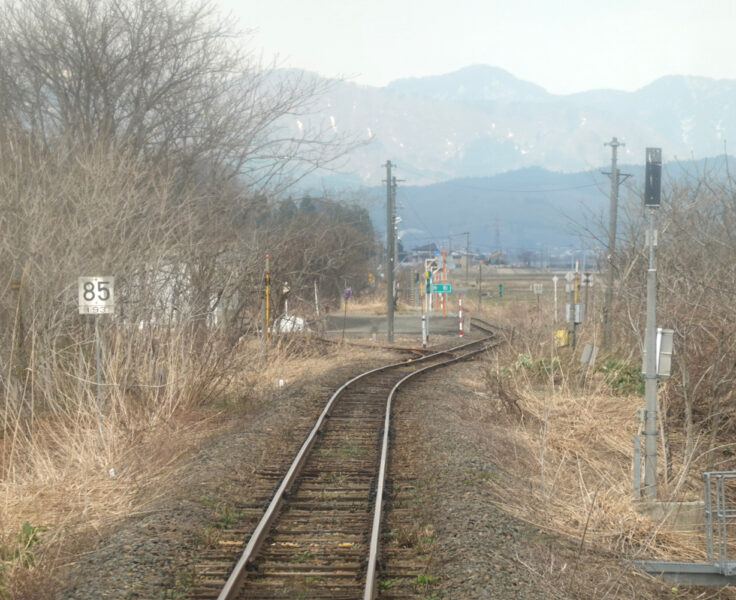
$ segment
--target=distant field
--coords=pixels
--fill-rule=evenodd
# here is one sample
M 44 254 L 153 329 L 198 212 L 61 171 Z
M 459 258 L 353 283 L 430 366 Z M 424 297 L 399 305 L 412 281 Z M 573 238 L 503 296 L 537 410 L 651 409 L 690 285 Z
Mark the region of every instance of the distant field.
M 453 287 L 453 292 L 448 299 L 448 310 L 456 310 L 458 294 L 462 294 L 467 309 L 478 309 L 479 289 L 482 294 L 482 305 L 486 307 L 493 306 L 503 306 L 513 303 L 526 303 L 533 305 L 539 302 L 541 308 L 554 311 L 555 284 L 552 277 L 557 277 L 557 296 L 558 314 L 561 315 L 569 295 L 565 292 L 567 270 L 520 269 L 508 267 L 483 266 L 481 279 L 477 267 L 470 267 L 466 281 L 464 270 L 456 269 L 448 272 L 448 279 Z M 588 304 L 591 309 L 596 305 L 600 305 L 600 300 L 594 296 L 601 291 L 600 276 L 595 272 L 591 277 L 594 284 L 588 290 Z M 399 278 L 402 301 L 408 304 L 415 302 L 416 290 L 413 297 L 407 288 L 411 280 L 410 273 L 405 273 Z M 578 303 L 586 303 L 586 288 L 582 285 L 583 275 L 581 272 Z M 539 294 L 535 293 L 535 285 L 542 285 L 536 289 Z

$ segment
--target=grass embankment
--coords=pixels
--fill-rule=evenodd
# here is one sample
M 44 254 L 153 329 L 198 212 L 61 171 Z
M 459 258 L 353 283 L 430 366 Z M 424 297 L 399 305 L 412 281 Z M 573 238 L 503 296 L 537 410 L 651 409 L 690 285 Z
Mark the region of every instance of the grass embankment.
M 598 356 L 597 363 L 580 382 L 580 355 L 584 344 L 595 342 L 591 331 L 581 330 L 576 350 L 554 347 L 551 328 L 540 326 L 536 309 L 520 310 L 516 307 L 503 307 L 489 311 L 484 317 L 507 328 L 504 334 L 509 344 L 485 364 L 482 381 L 466 382 L 476 390 L 471 400 L 466 400 L 477 421 L 497 423 L 496 432 L 504 431 L 492 445 L 494 463 L 505 466 L 514 477 L 487 480 L 504 509 L 539 527 L 580 541 L 580 550 L 593 548 L 612 559 L 611 565 L 629 564 L 630 560 L 676 560 L 701 562 L 705 560 L 705 537 L 702 530 L 678 531 L 667 522 L 642 515 L 641 501 L 635 500 L 632 492 L 633 436 L 640 431 L 636 411 L 644 406 L 643 389 L 638 356 Z M 691 501 L 702 499 L 701 472 L 708 468 L 703 459 L 685 460 L 682 426 L 670 417 L 658 433 L 658 500 Z M 660 402 L 667 397 L 667 383 L 660 384 Z M 661 451 L 666 434 L 668 453 Z
M 38 373 L 50 379 L 32 384 L 51 386 L 58 390 L 55 404 L 16 411 L 8 401 L 0 413 L 0 512 L 0 598 L 38 598 L 49 586 L 58 568 L 73 559 L 77 552 L 89 550 L 110 528 L 126 517 L 144 513 L 158 500 L 179 493 L 176 485 L 194 452 L 205 444 L 209 436 L 228 427 L 227 417 L 235 413 L 246 416 L 258 412 L 278 395 L 280 382 L 291 383 L 316 377 L 333 367 L 343 354 L 341 347 L 311 343 L 307 337 L 297 335 L 292 342 L 274 340 L 268 348 L 258 340 L 243 341 L 224 359 L 218 355 L 216 341 L 195 349 L 191 338 L 174 336 L 166 343 L 125 343 L 123 336 L 108 334 L 104 354 L 102 414 L 98 413 L 94 369 L 81 350 L 73 373 L 58 364 L 56 372 Z M 137 354 L 136 369 L 130 369 L 130 354 Z

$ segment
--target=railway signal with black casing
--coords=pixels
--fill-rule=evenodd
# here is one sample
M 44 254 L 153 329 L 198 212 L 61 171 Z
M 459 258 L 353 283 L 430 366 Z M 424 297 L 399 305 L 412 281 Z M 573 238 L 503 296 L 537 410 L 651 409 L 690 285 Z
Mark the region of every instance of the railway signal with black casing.
M 661 148 L 646 148 L 645 193 L 645 206 L 656 207 L 660 206 L 661 186 L 661 173 L 662 167 Z

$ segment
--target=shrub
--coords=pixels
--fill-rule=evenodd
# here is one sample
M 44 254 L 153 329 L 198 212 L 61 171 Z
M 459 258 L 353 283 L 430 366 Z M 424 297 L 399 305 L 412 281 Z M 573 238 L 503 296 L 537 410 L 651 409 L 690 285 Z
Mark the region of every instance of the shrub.
M 36 562 L 34 547 L 39 543 L 39 534 L 47 530 L 47 526 L 33 526 L 26 520 L 22 525 L 20 530 L 9 543 L 0 545 L 0 599 L 11 598 L 11 593 L 8 587 L 8 577 L 15 568 L 32 568 Z
M 603 362 L 596 368 L 596 372 L 603 373 L 605 381 L 615 395 L 635 395 L 642 396 L 644 393 L 644 382 L 641 372 L 641 366 L 622 359 L 609 358 Z
M 533 360 L 531 356 L 527 354 L 519 354 L 517 361 L 514 364 L 514 370 L 518 372 L 522 370 L 526 371 L 531 376 L 540 379 L 548 378 L 549 376 L 560 372 L 561 366 L 558 359 L 554 358 L 550 361 L 545 358 L 541 358 Z

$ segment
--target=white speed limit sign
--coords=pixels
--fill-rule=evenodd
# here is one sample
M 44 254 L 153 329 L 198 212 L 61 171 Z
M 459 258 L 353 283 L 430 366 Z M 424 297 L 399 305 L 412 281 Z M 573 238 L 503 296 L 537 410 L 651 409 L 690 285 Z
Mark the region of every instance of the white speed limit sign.
M 110 314 L 114 313 L 114 277 L 78 277 L 78 286 L 79 314 Z

